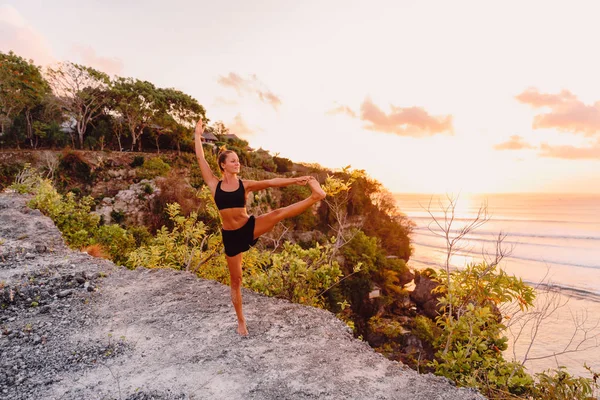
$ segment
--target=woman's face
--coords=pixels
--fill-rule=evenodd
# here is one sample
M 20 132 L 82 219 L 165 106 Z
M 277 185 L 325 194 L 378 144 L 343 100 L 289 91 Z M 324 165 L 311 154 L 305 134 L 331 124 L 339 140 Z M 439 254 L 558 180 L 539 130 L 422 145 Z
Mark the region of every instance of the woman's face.
M 224 172 L 235 173 L 239 173 L 240 169 L 240 166 L 239 159 L 236 153 L 231 153 L 227 155 L 227 156 L 224 163 L 222 163 L 222 165 Z

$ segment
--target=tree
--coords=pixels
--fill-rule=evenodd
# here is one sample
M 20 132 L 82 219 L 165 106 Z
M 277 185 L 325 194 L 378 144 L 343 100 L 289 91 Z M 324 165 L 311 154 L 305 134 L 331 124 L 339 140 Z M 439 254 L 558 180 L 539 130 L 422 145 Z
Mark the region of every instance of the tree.
M 134 150 L 136 143 L 140 152 L 142 147 L 141 136 L 144 130 L 151 122 L 155 116 L 160 113 L 163 106 L 163 99 L 160 92 L 152 83 L 131 78 L 126 78 L 118 77 L 112 83 L 110 94 L 114 102 L 113 109 L 123 121 L 123 123 L 127 126 L 132 137 L 131 149 Z
M 50 85 L 53 90 L 59 105 L 75 122 L 80 147 L 83 148 L 84 138 L 88 124 L 100 115 L 103 109 L 108 87 L 110 82 L 108 75 L 92 68 L 69 62 L 62 63 L 56 68 L 49 68 L 47 72 Z
M 179 154 L 180 152 L 180 145 L 182 141 L 191 136 L 192 129 L 197 121 L 201 118 L 206 120 L 206 112 L 203 106 L 198 103 L 196 99 L 178 90 L 171 88 L 160 89 L 163 99 L 163 112 L 168 115 L 173 123 L 169 127 L 171 137 L 176 143 Z M 169 118 L 164 119 L 169 120 Z
M 32 113 L 34 109 L 41 104 L 50 90 L 48 83 L 41 75 L 39 67 L 33 64 L 33 61 L 28 61 L 16 55 L 12 51 L 7 54 L 0 52 L 0 136 L 4 135 L 5 131 L 11 124 L 14 117 L 24 111 L 27 125 L 27 136 L 32 147 L 34 146 L 33 136 L 34 131 Z

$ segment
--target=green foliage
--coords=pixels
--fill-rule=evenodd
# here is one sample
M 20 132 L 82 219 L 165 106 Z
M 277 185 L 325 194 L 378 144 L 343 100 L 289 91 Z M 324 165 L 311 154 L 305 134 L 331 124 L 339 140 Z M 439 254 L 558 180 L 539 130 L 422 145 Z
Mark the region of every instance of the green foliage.
M 15 54 L 11 51 L 7 54 L 0 51 L 0 125 L 3 130 L 0 134 L 5 135 L 4 128 L 9 127 L 17 116 L 23 112 L 26 116 L 26 126 L 27 138 L 33 143 L 32 115 L 35 108 L 41 104 L 50 91 L 49 85 L 42 75 L 40 68 L 33 64 L 32 60 L 27 60 Z
M 25 168 L 25 164 L 4 164 L 0 165 L 0 190 L 2 190 L 6 187 L 18 182 L 15 182 L 15 179 L 20 172 Z
M 134 226 L 127 229 L 129 233 L 133 236 L 135 243 L 135 248 L 145 245 L 149 243 L 153 237 L 146 226 Z
M 125 265 L 128 258 L 128 254 L 136 248 L 136 241 L 132 233 L 115 224 L 101 226 L 93 232 L 93 242 L 96 243 L 101 244 L 103 248 L 107 249 L 110 257 L 112 261 L 119 265 Z
M 147 182 L 144 186 L 144 193 L 145 193 L 149 195 L 153 193 L 154 191 L 153 187 L 149 184 Z
M 340 253 L 344 256 L 347 265 L 355 265 L 362 262 L 364 272 L 369 273 L 377 269 L 378 262 L 384 257 L 381 249 L 378 245 L 378 238 L 367 236 L 362 230 L 355 229 L 348 235 L 353 238 L 341 248 Z
M 370 318 L 368 322 L 370 331 L 374 333 L 380 334 L 385 336 L 391 339 L 397 339 L 403 335 L 408 332 L 404 328 L 399 322 L 389 318 L 382 318 L 378 316 L 373 316 L 375 317 Z
M 227 275 L 226 270 L 220 257 L 215 257 L 221 253 L 222 243 L 220 235 L 211 233 L 203 222 L 198 220 L 197 215 L 194 211 L 187 217 L 181 215 L 179 203 L 167 204 L 167 211 L 173 227 L 170 231 L 165 225 L 158 231 L 156 237 L 129 254 L 127 265 L 134 268 L 141 266 L 149 268 L 171 268 L 179 270 L 190 270 L 196 272 L 201 276 L 213 279 L 217 276 L 222 277 Z M 211 271 L 220 270 L 224 271 L 211 276 Z
M 153 157 L 144 161 L 143 165 L 138 172 L 137 176 L 142 179 L 153 179 L 158 176 L 165 176 L 171 169 L 169 165 L 159 157 Z
M 333 250 L 330 244 L 323 246 L 317 245 L 309 249 L 303 249 L 297 245 L 285 242 L 281 253 L 273 254 L 270 263 L 256 266 L 251 275 L 245 277 L 246 284 L 252 289 L 270 296 L 284 298 L 296 303 L 324 307 L 324 300 L 323 293 L 333 285 L 337 283 L 342 274 L 337 261 L 330 261 L 330 255 Z
M 289 172 L 291 171 L 293 166 L 293 162 L 289 159 L 276 156 L 273 157 L 273 162 L 275 163 L 276 167 L 276 172 L 281 173 Z
M 121 210 L 112 210 L 110 214 L 111 219 L 117 224 L 120 224 L 124 222 L 125 218 L 125 213 Z
M 145 160 L 144 156 L 138 156 L 136 155 L 130 164 L 131 167 L 134 168 L 139 167 L 143 165 Z
M 440 284 L 436 291 L 441 294 L 439 302 L 442 313 L 436 320 L 441 332 L 433 342 L 437 350 L 436 358 L 431 364 L 436 374 L 444 376 L 463 386 L 477 387 L 485 394 L 492 397 L 499 393 L 509 393 L 517 396 L 530 394 L 534 386 L 534 379 L 527 374 L 520 363 L 505 361 L 502 353 L 507 347 L 507 337 L 503 334 L 506 328 L 502 322 L 503 318 L 498 307 L 511 302 L 515 302 L 524 309 L 532 306 L 535 295 L 533 289 L 514 276 L 510 276 L 496 265 L 482 263 L 469 265 L 463 269 L 451 272 L 449 277 L 444 270 L 439 270 L 434 277 Z
M 93 183 L 93 178 L 90 165 L 83 159 L 80 152 L 69 150 L 65 150 L 61 156 L 59 164 L 59 168 L 62 173 L 61 175 L 70 180 L 74 179 L 77 181 L 89 184 Z
M 581 377 L 575 377 L 569 374 L 563 366 L 555 370 L 549 370 L 535 374 L 536 380 L 536 384 L 532 394 L 535 399 L 546 400 L 592 400 L 596 399 L 595 392 L 600 388 L 597 379 L 599 374 L 595 374 L 587 367 L 593 375 L 592 379 Z
M 307 198 L 312 194 L 310 190 L 307 186 L 292 185 L 285 187 L 281 188 L 280 208 L 300 201 Z M 310 209 L 288 220 L 285 222 L 293 224 L 294 230 L 305 231 L 313 229 L 318 223 L 318 217 Z M 268 190 L 266 193 L 266 200 L 272 208 L 274 206 L 270 203 L 271 197 Z
M 21 194 L 30 193 L 34 193 L 35 189 L 42 183 L 42 179 L 39 173 L 36 169 L 32 168 L 30 164 L 26 163 L 21 171 L 16 174 L 14 181 L 9 187 L 14 190 Z
M 421 315 L 419 315 L 414 318 L 414 327 L 412 332 L 420 339 L 428 343 L 435 343 L 436 339 L 441 333 L 440 328 L 430 319 Z
M 247 165 L 250 167 L 256 168 L 271 172 L 276 172 L 277 168 L 272 156 L 268 153 L 270 152 L 261 149 L 248 153 L 248 161 Z
M 76 200 L 74 193 L 68 193 L 63 197 L 55 190 L 49 180 L 42 180 L 33 199 L 27 204 L 32 208 L 36 208 L 46 215 L 50 217 L 61 232 L 66 242 L 70 247 L 79 249 L 93 243 L 93 235 L 98 226 L 100 218 L 98 215 L 89 212 L 94 204 L 94 200 L 90 195 Z

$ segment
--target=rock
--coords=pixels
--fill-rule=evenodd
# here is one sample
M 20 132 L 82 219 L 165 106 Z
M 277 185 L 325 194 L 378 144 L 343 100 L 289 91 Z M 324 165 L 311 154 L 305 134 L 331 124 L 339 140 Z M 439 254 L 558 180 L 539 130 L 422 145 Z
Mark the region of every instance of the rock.
M 481 400 L 482 396 L 472 391 L 453 387 L 445 379 L 419 374 L 378 354 L 364 342 L 354 339 L 347 326 L 330 312 L 268 297 L 243 289 L 244 305 L 250 336 L 241 338 L 235 331 L 237 326 L 228 287 L 217 282 L 199 279 L 185 272 L 161 269 L 132 271 L 66 248 L 58 231 L 47 223 L 49 219 L 41 215 L 23 214 L 27 197 L 0 193 L 0 237 L 6 238 L 10 253 L 16 251 L 15 241 L 18 235 L 29 236 L 19 241 L 25 248 L 33 248 L 32 238 L 45 241 L 54 251 L 38 255 L 35 263 L 8 260 L 10 268 L 0 268 L 0 280 L 5 282 L 5 296 L 7 286 L 26 296 L 15 295 L 15 300 L 0 313 L 11 316 L 3 321 L 0 342 L 0 397 L 18 400 L 62 398 L 66 400 L 91 398 L 156 399 L 181 399 L 204 398 L 229 400 L 243 398 L 268 400 L 281 399 L 394 399 Z M 51 305 L 40 306 L 38 312 L 24 301 L 28 298 L 34 299 L 43 293 L 56 296 Z M 25 325 L 30 333 L 21 332 Z
M 73 294 L 73 290 L 62 290 L 64 291 L 60 291 L 57 295 L 58 298 L 63 298 L 69 296 Z

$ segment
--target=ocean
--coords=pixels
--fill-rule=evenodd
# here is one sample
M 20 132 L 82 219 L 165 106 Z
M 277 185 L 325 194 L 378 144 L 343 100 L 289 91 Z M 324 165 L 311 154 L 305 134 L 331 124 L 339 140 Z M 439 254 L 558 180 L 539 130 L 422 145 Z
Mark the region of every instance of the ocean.
M 504 194 L 472 195 L 458 194 L 451 234 L 455 236 L 460 229 L 473 221 L 481 207 L 486 207 L 489 220 L 464 237 L 451 261 L 453 267 L 459 268 L 469 263 L 494 258 L 498 235 L 506 235 L 502 242 L 506 255 L 500 265 L 504 270 L 533 285 L 544 284 L 560 290 L 559 297 L 552 300 L 563 305 L 546 318 L 527 357 L 534 358 L 567 351 L 561 355 L 526 362 L 525 366 L 533 373 L 563 365 L 578 375 L 587 376 L 583 363 L 600 371 L 600 312 L 600 195 L 590 194 Z M 411 238 L 414 251 L 408 264 L 414 269 L 444 266 L 447 253 L 445 239 L 439 236 L 442 231 L 431 215 L 443 224 L 444 209 L 449 204 L 447 195 L 413 194 L 396 193 L 394 197 L 400 211 L 416 224 Z M 522 360 L 529 346 L 525 329 L 518 341 L 512 340 L 509 358 L 513 353 L 517 360 Z M 586 351 L 571 352 L 583 338 L 585 333 L 589 339 L 578 348 Z M 568 344 L 573 335 L 578 339 Z

